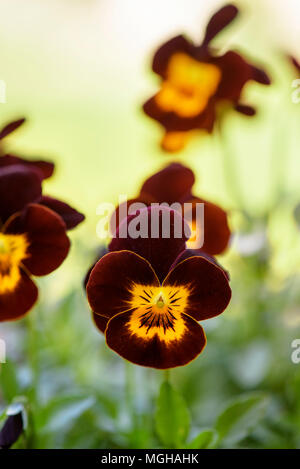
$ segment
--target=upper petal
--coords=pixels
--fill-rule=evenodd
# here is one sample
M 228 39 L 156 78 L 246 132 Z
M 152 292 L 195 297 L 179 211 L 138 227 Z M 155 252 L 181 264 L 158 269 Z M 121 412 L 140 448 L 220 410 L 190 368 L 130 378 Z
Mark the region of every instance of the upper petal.
M 147 179 L 144 183 L 141 189 L 141 193 L 145 193 L 151 195 L 158 203 L 166 202 L 170 204 L 174 202 L 180 202 L 185 197 L 190 194 L 193 184 L 194 186 L 195 179 L 193 171 L 187 167 L 179 163 L 172 163 L 167 166 Z
M 203 257 L 198 256 L 189 258 L 176 265 L 174 269 L 170 271 L 162 286 L 185 286 L 189 291 L 188 299 L 186 308 L 184 312 L 197 320 L 202 320 L 211 318 L 220 314 L 226 309 L 231 297 L 231 291 L 227 277 L 223 270 L 214 263 Z
M 25 122 L 25 118 L 22 118 L 15 121 L 13 121 L 3 127 L 0 132 L 0 140 L 4 138 L 8 135 L 14 131 L 19 127 Z
M 214 14 L 211 18 L 207 25 L 205 35 L 203 42 L 203 45 L 208 45 L 211 40 L 222 30 L 229 24 L 234 20 L 238 13 L 238 9 L 235 5 L 228 4 L 223 7 Z
M 21 233 L 25 233 L 28 243 L 27 252 L 27 256 L 22 262 L 33 275 L 41 276 L 46 275 L 58 268 L 68 254 L 70 243 L 69 238 L 67 237 L 65 224 L 59 216 L 51 210 L 38 204 L 29 204 L 21 213 L 9 220 L 5 228 L 6 232 L 16 234 Z
M 178 35 L 165 43 L 158 49 L 153 58 L 152 68 L 154 72 L 164 77 L 165 76 L 168 63 L 172 55 L 177 52 L 184 52 L 188 54 L 193 54 L 195 46 L 182 35 Z
M 60 216 L 66 224 L 67 230 L 73 229 L 85 219 L 84 215 L 66 203 L 60 200 L 47 196 L 43 196 L 38 203 L 49 208 Z
M 134 215 L 130 216 L 120 224 L 116 233 L 109 246 L 109 251 L 115 251 L 128 250 L 134 252 L 149 261 L 161 282 L 167 274 L 172 264 L 181 251 L 185 249 L 185 241 L 190 237 L 190 231 L 188 226 L 179 212 L 170 209 L 166 207 L 153 206 L 139 211 Z M 136 233 L 134 229 L 138 224 L 138 229 Z
M 150 264 L 145 259 L 132 252 L 126 251 L 108 253 L 97 262 L 90 275 L 87 285 L 87 294 L 89 303 L 93 312 L 108 318 L 129 309 L 132 296 L 131 288 L 133 284 L 149 285 L 158 286 L 159 282 L 155 273 Z
M 54 163 L 48 161 L 42 160 L 30 160 L 14 155 L 10 154 L 6 154 L 0 157 L 0 167 L 18 165 L 23 165 L 27 167 L 32 170 L 36 171 L 39 176 L 42 180 L 51 177 L 54 171 Z
M 29 203 L 38 201 L 41 196 L 41 181 L 38 175 L 33 171 L 21 165 L 17 165 L 13 166 L 8 166 L 0 169 L 0 219 L 4 222 L 13 214 L 21 210 Z

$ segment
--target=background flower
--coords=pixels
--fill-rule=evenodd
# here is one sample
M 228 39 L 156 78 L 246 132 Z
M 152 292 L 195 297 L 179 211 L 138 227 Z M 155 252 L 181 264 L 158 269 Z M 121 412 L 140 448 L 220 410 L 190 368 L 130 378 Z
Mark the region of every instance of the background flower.
M 251 80 L 264 84 L 270 84 L 270 79 L 263 70 L 249 63 L 239 54 L 230 50 L 223 54 L 210 46 L 212 39 L 236 17 L 238 10 L 234 5 L 226 5 L 213 15 L 209 22 L 201 45 L 197 46 L 181 35 L 173 38 L 161 46 L 153 57 L 152 70 L 162 78 L 161 87 L 157 94 L 144 104 L 144 111 L 150 117 L 158 121 L 165 128 L 165 134 L 162 141 L 162 148 L 167 151 L 178 151 L 184 147 L 192 130 L 199 130 L 212 132 L 219 112 L 233 106 L 240 113 L 250 116 L 255 115 L 255 109 L 243 102 L 241 97 L 244 86 Z

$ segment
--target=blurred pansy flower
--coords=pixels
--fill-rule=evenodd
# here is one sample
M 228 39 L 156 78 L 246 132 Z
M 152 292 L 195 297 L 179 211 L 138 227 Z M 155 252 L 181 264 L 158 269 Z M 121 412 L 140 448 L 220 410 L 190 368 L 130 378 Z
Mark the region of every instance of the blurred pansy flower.
M 6 207 L 1 203 L 0 210 L 0 217 L 6 220 L 0 229 L 0 321 L 16 320 L 22 317 L 32 308 L 38 297 L 38 290 L 31 276 L 44 276 L 58 268 L 68 254 L 70 243 L 66 233 L 66 227 L 61 217 L 46 207 L 36 204 L 29 203 L 24 209 L 7 218 Z M 23 195 L 30 191 L 30 186 L 23 187 Z M 0 192 L 2 187 L 0 175 Z M 4 199 L 0 193 L 0 201 Z M 10 202 L 16 202 L 13 198 Z
M 203 229 L 203 244 L 200 250 L 212 255 L 217 255 L 222 253 L 227 248 L 231 233 L 228 225 L 227 214 L 222 208 L 208 201 L 193 195 L 192 190 L 195 181 L 195 177 L 193 171 L 187 167 L 177 163 L 172 163 L 167 166 L 147 179 L 141 187 L 139 195 L 134 199 L 127 201 L 127 208 L 130 209 L 130 205 L 140 203 L 147 205 L 154 203 L 166 203 L 170 205 L 178 203 L 183 209 L 183 204 L 190 204 L 191 214 L 187 214 L 187 218 L 191 220 L 191 228 L 200 230 Z M 119 205 L 112 217 L 113 223 L 117 226 L 122 219 L 120 213 L 123 217 L 129 215 Z M 197 226 L 196 204 L 204 203 L 204 211 L 203 226 Z M 187 240 L 187 247 L 192 247 L 192 240 Z
M 292 64 L 300 76 L 300 64 L 298 60 L 293 56 L 289 56 L 289 59 Z
M 216 49 L 211 47 L 210 43 L 221 30 L 231 23 L 238 13 L 238 9 L 232 5 L 227 5 L 214 14 L 208 23 L 202 44 L 196 46 L 182 35 L 176 36 L 161 46 L 153 57 L 152 70 L 161 77 L 161 85 L 159 91 L 144 104 L 144 112 L 163 126 L 165 132 L 162 141 L 162 148 L 167 151 L 178 151 L 183 148 L 193 133 L 201 130 L 212 132 L 219 111 L 235 108 L 238 112 L 250 116 L 255 115 L 255 109 L 243 102 L 241 97 L 244 87 L 248 81 L 253 80 L 262 84 L 270 84 L 270 79 L 263 70 L 247 62 L 240 54 L 231 50 L 222 55 Z
M 92 270 L 87 286 L 87 294 L 96 325 L 105 334 L 107 345 L 125 359 L 142 366 L 164 369 L 185 365 L 198 356 L 207 344 L 205 334 L 198 321 L 211 318 L 222 313 L 230 302 L 231 292 L 227 276 L 223 269 L 212 259 L 199 255 L 185 256 L 185 243 L 188 238 L 185 234 L 176 238 L 172 229 L 168 238 L 161 236 L 164 216 L 169 216 L 171 228 L 181 223 L 186 234 L 186 225 L 179 213 L 166 207 L 150 207 L 136 212 L 121 223 L 117 233 L 128 227 L 128 237 L 115 236 L 109 247 L 111 252 L 102 257 Z M 133 238 L 129 236 L 130 221 L 136 223 L 138 219 L 141 226 L 146 220 L 148 227 L 153 226 L 153 220 L 157 220 L 160 237 L 151 237 L 149 227 L 148 237 Z
M 25 411 L 24 406 L 18 403 L 14 403 L 7 409 L 6 414 L 6 419 L 3 426 L 0 431 L 0 449 L 9 449 L 19 438 L 26 429 L 27 425 L 27 416 Z
M 5 152 L 3 146 L 3 140 L 9 135 L 20 127 L 25 122 L 24 118 L 9 123 L 0 130 L 0 173 L 7 173 L 7 168 L 11 168 L 12 172 L 14 167 L 18 173 L 21 167 L 23 167 L 27 170 L 27 175 L 29 170 L 33 173 L 42 181 L 52 176 L 54 171 L 54 163 L 43 160 L 29 160 L 19 156 Z M 85 216 L 65 202 L 49 196 L 45 195 L 41 193 L 37 196 L 31 197 L 29 201 L 48 207 L 62 217 L 68 229 L 71 229 L 75 227 L 84 220 Z M 10 190 L 12 197 L 18 198 L 18 188 L 16 187 Z M 13 210 L 10 214 L 14 214 Z M 20 184 L 16 183 L 18 187 Z M 33 175 L 32 178 L 36 179 Z M 21 199 L 19 202 L 22 203 Z

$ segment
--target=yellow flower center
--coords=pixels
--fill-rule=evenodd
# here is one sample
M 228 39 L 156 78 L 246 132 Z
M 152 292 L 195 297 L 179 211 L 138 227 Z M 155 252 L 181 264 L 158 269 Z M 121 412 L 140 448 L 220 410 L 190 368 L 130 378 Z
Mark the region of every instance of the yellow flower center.
M 26 252 L 28 245 L 25 235 L 11 235 L 0 233 L 0 294 L 8 293 L 14 290 L 19 281 L 21 276 L 19 267 L 22 260 L 26 258 L 27 254 Z
M 216 91 L 221 79 L 221 71 L 216 65 L 197 61 L 185 53 L 175 53 L 170 60 L 167 68 L 166 79 L 163 83 L 161 89 L 157 94 L 155 98 L 158 105 L 161 109 L 167 112 L 174 112 L 181 117 L 186 118 L 191 118 L 196 116 L 204 110 L 210 98 Z
M 184 334 L 186 327 L 182 314 L 186 308 L 188 300 L 189 290 L 183 286 L 163 286 L 159 287 L 134 284 L 131 289 L 132 296 L 128 305 L 132 312 L 128 326 L 131 333 L 145 340 L 152 339 L 156 334 L 160 340 L 162 340 L 167 343 L 174 340 L 178 340 Z

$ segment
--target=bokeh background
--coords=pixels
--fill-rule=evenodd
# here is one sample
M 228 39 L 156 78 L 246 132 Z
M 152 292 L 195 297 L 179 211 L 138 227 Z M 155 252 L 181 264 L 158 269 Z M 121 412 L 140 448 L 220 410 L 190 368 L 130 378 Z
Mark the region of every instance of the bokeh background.
M 142 114 L 141 103 L 155 91 L 158 82 L 150 68 L 152 53 L 166 39 L 183 31 L 196 41 L 200 41 L 208 18 L 225 2 L 197 0 L 153 0 L 149 2 L 133 0 L 4 0 L 0 7 L 0 79 L 6 82 L 6 103 L 0 104 L 1 124 L 25 115 L 28 123 L 8 139 L 9 150 L 31 157 L 49 158 L 56 162 L 56 175 L 45 183 L 45 192 L 64 199 L 86 214 L 86 221 L 72 233 L 72 252 L 58 271 L 40 282 L 40 303 L 28 317 L 16 324 L 0 324 L 0 335 L 7 343 L 7 364 L 2 365 L 0 379 L 0 408 L 19 395 L 25 395 L 30 402 L 35 430 L 30 444 L 36 447 L 158 447 L 160 443 L 153 427 L 152 412 L 161 376 L 157 371 L 134 368 L 124 390 L 125 370 L 123 361 L 108 349 L 92 323 L 82 287 L 83 277 L 102 242 L 96 236 L 97 206 L 103 202 L 116 203 L 120 194 L 134 196 L 145 178 L 172 160 L 180 161 L 193 169 L 197 178 L 195 193 L 221 205 L 229 211 L 233 237 L 230 249 L 220 260 L 232 275 L 233 301 L 223 316 L 204 325 L 208 338 L 207 349 L 194 363 L 173 373 L 172 380 L 187 401 L 192 419 L 192 436 L 202 427 L 211 427 L 227 401 L 254 392 L 264 392 L 268 400 L 265 415 L 245 434 L 226 445 L 246 447 L 300 447 L 300 366 L 291 362 L 291 341 L 300 337 L 300 249 L 298 204 L 300 200 L 299 126 L 300 104 L 292 104 L 292 80 L 299 78 L 284 54 L 299 55 L 300 33 L 298 0 L 246 0 L 235 2 L 242 9 L 239 19 L 216 39 L 217 46 L 236 49 L 267 69 L 274 80 L 271 88 L 249 83 L 245 91 L 245 100 L 258 107 L 258 116 L 250 120 L 233 113 L 228 116 L 223 144 L 214 137 L 195 138 L 180 155 L 166 155 L 159 149 L 160 127 Z M 134 420 L 128 409 L 132 393 L 134 397 Z M 238 186 L 239 196 L 231 189 Z M 228 156 L 232 166 L 228 173 Z

